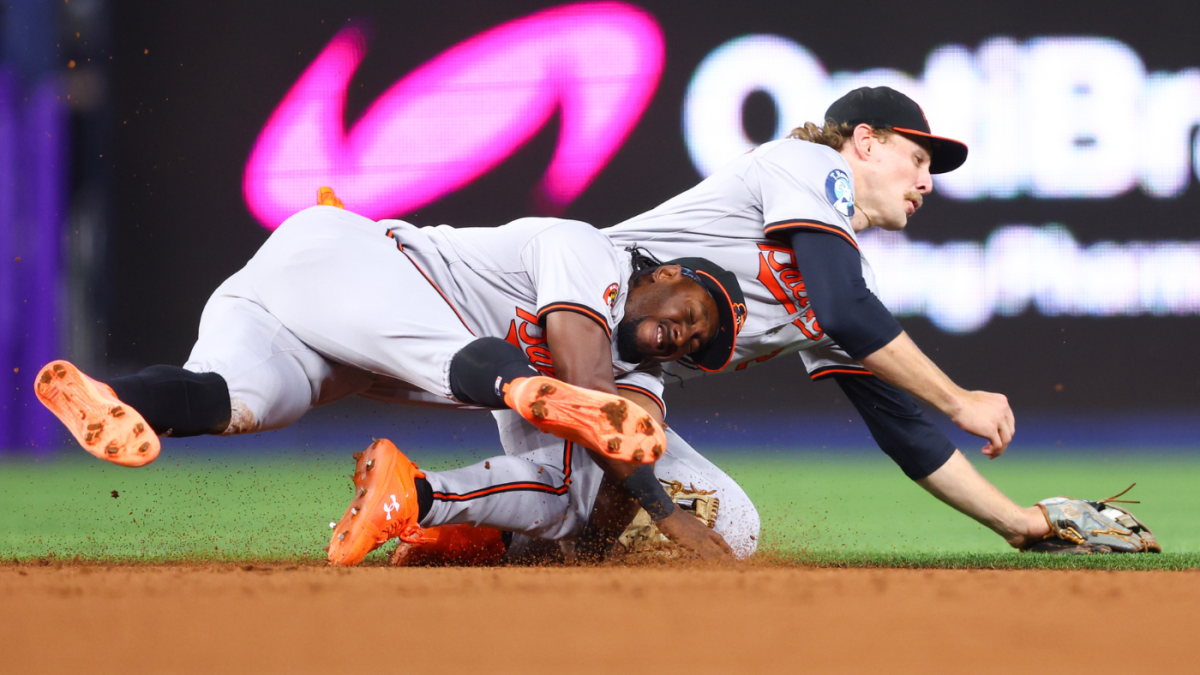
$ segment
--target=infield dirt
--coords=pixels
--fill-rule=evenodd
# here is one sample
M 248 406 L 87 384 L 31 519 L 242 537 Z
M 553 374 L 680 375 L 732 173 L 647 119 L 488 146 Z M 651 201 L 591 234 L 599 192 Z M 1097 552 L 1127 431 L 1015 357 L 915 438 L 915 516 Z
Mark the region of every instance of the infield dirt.
M 734 568 L 638 567 L 438 569 L 301 567 L 232 565 L 118 567 L 26 564 L 0 567 L 0 649 L 6 673 L 337 673 L 653 673 L 676 672 L 749 673 L 992 673 L 1086 668 L 1090 672 L 1193 672 L 1197 659 L 1191 647 L 1200 606 L 1200 572 L 1003 571 L 788 568 L 764 564 Z

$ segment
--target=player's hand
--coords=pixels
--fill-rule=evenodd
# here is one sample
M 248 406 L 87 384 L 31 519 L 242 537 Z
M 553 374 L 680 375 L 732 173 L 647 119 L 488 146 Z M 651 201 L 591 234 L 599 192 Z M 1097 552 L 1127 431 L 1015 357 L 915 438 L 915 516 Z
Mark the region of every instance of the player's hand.
M 695 553 L 703 560 L 718 561 L 733 561 L 732 549 L 719 534 L 705 526 L 700 520 L 677 507 L 672 514 L 655 524 L 659 530 L 673 542 Z
M 964 391 L 961 398 L 959 411 L 951 416 L 952 421 L 965 431 L 988 440 L 981 452 L 992 459 L 999 457 L 1007 447 L 1015 432 L 1015 418 L 1005 395 L 981 391 Z

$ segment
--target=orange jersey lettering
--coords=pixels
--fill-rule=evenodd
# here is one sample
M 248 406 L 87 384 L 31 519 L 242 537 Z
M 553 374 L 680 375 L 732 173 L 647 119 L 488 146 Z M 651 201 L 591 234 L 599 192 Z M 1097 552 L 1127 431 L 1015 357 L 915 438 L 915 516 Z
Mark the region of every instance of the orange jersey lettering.
M 538 324 L 536 316 L 518 307 L 514 310 L 517 318 L 511 321 L 505 340 L 523 350 L 527 358 L 536 369 L 543 374 L 550 377 L 556 377 L 552 356 L 546 342 L 542 329 Z
M 763 284 L 776 300 L 792 313 L 801 313 L 800 317 L 793 321 L 806 337 L 812 340 L 819 340 L 824 336 L 809 305 L 806 288 L 801 274 L 795 264 L 794 253 L 790 247 L 769 243 L 759 243 L 760 255 L 758 281 Z M 783 255 L 787 255 L 786 261 L 779 258 Z

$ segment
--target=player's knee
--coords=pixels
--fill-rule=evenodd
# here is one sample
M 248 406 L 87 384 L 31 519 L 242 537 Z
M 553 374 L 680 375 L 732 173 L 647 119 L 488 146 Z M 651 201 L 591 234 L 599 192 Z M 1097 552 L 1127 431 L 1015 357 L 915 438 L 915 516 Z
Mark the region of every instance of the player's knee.
M 503 385 L 517 378 L 534 376 L 538 374 L 529 362 L 520 348 L 500 338 L 484 337 L 470 343 L 454 355 L 451 362 L 449 376 L 452 393 L 458 401 L 496 408 L 504 408 Z

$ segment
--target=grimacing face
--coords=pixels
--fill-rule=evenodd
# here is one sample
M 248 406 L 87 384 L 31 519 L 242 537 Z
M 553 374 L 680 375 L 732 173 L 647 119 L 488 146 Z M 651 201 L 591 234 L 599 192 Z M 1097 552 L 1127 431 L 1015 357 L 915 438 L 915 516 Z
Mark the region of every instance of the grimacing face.
M 617 330 L 618 351 L 622 360 L 634 363 L 650 360 L 663 362 L 677 360 L 706 346 L 716 335 L 719 328 L 719 318 L 716 303 L 704 288 L 683 274 L 679 265 L 663 265 L 638 279 L 627 296 L 624 316 Z
M 893 231 L 903 230 L 911 216 L 921 207 L 925 195 L 932 191 L 932 178 L 929 170 L 931 156 L 927 144 L 918 137 L 910 137 L 896 131 L 882 139 L 870 135 L 871 142 L 863 153 L 861 144 L 856 163 L 852 164 L 855 174 L 857 205 L 869 216 L 870 225 Z

